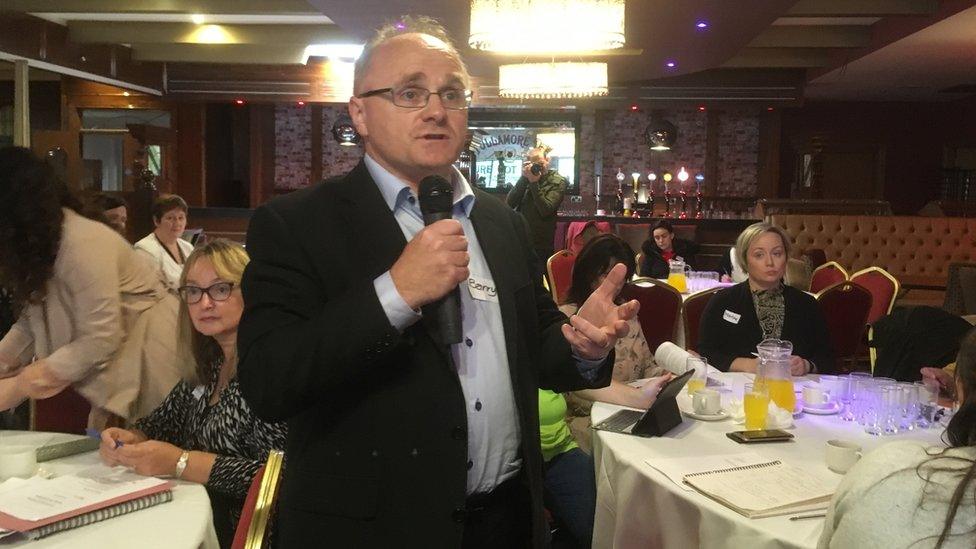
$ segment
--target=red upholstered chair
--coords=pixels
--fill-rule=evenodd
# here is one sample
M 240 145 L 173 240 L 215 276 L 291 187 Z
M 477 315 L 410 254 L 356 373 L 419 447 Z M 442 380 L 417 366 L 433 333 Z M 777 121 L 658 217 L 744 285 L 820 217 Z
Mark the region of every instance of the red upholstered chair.
M 870 267 L 856 272 L 850 277 L 851 281 L 867 289 L 873 297 L 873 303 L 866 323 L 872 324 L 882 317 L 890 313 L 900 289 L 900 284 L 891 274 L 879 267 Z
M 55 432 L 77 434 L 84 434 L 88 423 L 90 408 L 89 402 L 70 387 L 60 393 L 47 399 L 31 401 L 31 429 L 37 431 Z
M 866 289 L 851 281 L 842 281 L 820 292 L 816 298 L 825 317 L 835 359 L 839 369 L 848 370 L 842 367 L 845 360 L 853 362 L 857 357 L 867 325 L 867 319 L 873 303 L 873 297 Z M 828 370 L 821 365 L 817 365 L 824 371 Z
M 565 302 L 572 280 L 572 273 L 576 255 L 566 250 L 560 250 L 547 260 L 547 269 L 550 286 L 550 290 L 556 303 L 560 305 Z
M 812 273 L 811 277 L 810 292 L 817 293 L 825 289 L 830 286 L 849 279 L 847 271 L 839 264 L 833 261 L 830 261 L 816 268 Z
M 260 549 L 264 543 L 267 536 L 267 526 L 275 505 L 278 491 L 278 484 L 284 456 L 283 452 L 273 449 L 269 454 L 267 462 L 256 473 L 249 488 L 242 511 L 241 517 L 236 528 L 232 545 L 232 549 Z
M 663 282 L 650 278 L 638 278 L 630 284 L 626 284 L 621 293 L 622 297 L 626 300 L 636 299 L 640 304 L 638 315 L 639 324 L 652 354 L 662 342 L 674 340 L 682 305 L 682 296 L 675 288 Z
M 685 348 L 689 350 L 696 350 L 698 341 L 700 321 L 705 308 L 710 300 L 723 287 L 717 287 L 694 293 L 688 296 L 684 301 L 682 306 L 685 341 Z

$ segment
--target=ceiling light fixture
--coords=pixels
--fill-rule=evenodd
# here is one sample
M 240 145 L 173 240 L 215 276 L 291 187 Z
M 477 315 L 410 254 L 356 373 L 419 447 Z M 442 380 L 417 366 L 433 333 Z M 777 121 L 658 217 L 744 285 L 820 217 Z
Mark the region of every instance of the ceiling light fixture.
M 351 119 L 346 115 L 342 115 L 337 118 L 331 130 L 334 138 L 340 146 L 344 146 L 349 147 L 358 145 L 361 141 L 361 137 L 356 130 L 352 123 Z
M 198 14 L 192 14 L 191 16 L 191 20 L 194 24 L 201 25 L 205 23 L 205 18 L 203 14 L 202 14 L 196 13 Z
M 363 44 L 311 44 L 305 47 L 301 62 L 303 64 L 307 64 L 309 57 L 325 57 L 333 60 L 352 63 L 360 56 L 364 48 Z
M 625 41 L 624 26 L 625 0 L 471 0 L 469 47 L 474 49 L 507 53 L 530 53 L 543 54 L 568 53 L 623 48 Z
M 534 99 L 581 98 L 608 95 L 607 63 L 553 62 L 551 63 L 529 63 L 501 65 L 499 69 L 499 96 L 507 98 Z
M 647 145 L 654 151 L 666 151 L 671 150 L 675 143 L 677 138 L 677 128 L 669 121 L 654 117 L 649 123 L 644 132 L 644 138 Z

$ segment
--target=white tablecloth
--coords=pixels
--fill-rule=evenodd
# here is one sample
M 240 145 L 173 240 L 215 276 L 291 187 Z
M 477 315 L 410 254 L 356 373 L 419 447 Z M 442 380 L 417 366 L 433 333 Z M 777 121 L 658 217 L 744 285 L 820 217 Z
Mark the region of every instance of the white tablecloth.
M 17 547 L 28 547 L 32 549 L 85 549 L 89 548 L 108 549 L 129 549 L 135 547 L 142 549 L 173 549 L 188 548 L 217 549 L 218 544 L 214 528 L 209 498 L 203 486 L 199 484 L 175 481 L 172 501 L 146 509 L 59 533 L 34 542 L 5 540 L 0 540 L 0 548 Z M 39 446 L 81 438 L 76 435 L 37 432 L 3 431 L 0 435 L 0 444 Z M 46 471 L 56 474 L 62 474 L 82 469 L 96 464 L 100 461 L 96 451 L 38 464 Z
M 664 437 L 646 438 L 594 430 L 594 455 L 596 470 L 597 498 L 593 548 L 743 548 L 814 548 L 822 530 L 823 519 L 790 521 L 788 516 L 749 519 L 699 493 L 684 490 L 644 461 L 653 458 L 686 458 L 693 460 L 698 456 L 753 451 L 765 457 L 803 466 L 839 480 L 840 476 L 829 471 L 825 464 L 825 444 L 827 440 L 841 438 L 855 441 L 868 451 L 886 442 L 909 438 L 940 444 L 941 429 L 930 429 L 883 437 L 869 436 L 857 424 L 843 421 L 838 415 L 822 416 L 804 414 L 790 431 L 795 435 L 795 442 L 741 445 L 727 438 L 724 433 L 745 429 L 729 420 L 706 422 L 684 417 L 682 423 Z M 723 407 L 733 395 L 741 395 L 742 385 L 752 377 L 744 374 L 720 374 L 719 378 L 732 390 L 723 393 Z M 595 424 L 622 407 L 603 403 L 595 403 L 590 414 Z M 688 407 L 688 397 L 683 393 L 679 400 L 679 407 Z

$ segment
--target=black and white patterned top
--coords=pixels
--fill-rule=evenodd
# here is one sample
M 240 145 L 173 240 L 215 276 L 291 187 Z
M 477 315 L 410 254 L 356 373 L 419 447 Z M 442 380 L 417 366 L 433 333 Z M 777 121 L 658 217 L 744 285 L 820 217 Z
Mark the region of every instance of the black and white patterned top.
M 763 333 L 763 338 L 780 338 L 785 318 L 785 300 L 783 294 L 783 285 L 781 284 L 767 290 L 757 290 L 752 292 L 755 307 L 760 327 Z
M 219 401 L 214 406 L 209 404 L 218 379 L 219 366 L 215 366 L 209 383 L 195 388 L 181 380 L 171 391 L 162 404 L 149 415 L 137 421 L 135 427 L 143 432 L 151 439 L 167 442 L 188 451 L 201 451 L 218 455 L 205 485 L 211 494 L 217 493 L 223 500 L 230 501 L 230 523 L 235 526 L 253 476 L 266 460 L 270 449 L 284 449 L 286 434 L 285 423 L 268 423 L 255 416 L 241 394 L 236 374 L 221 393 Z M 220 517 L 215 516 L 215 524 L 221 522 Z

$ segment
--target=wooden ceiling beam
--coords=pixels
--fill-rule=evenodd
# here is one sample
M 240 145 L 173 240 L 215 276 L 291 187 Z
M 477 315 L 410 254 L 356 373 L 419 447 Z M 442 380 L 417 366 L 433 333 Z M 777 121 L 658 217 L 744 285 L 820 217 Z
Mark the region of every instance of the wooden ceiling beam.
M 829 66 L 832 60 L 828 49 L 814 48 L 751 48 L 747 47 L 723 64 L 722 68 L 813 68 Z
M 877 17 L 930 15 L 936 12 L 940 6 L 938 0 L 799 0 L 784 15 L 791 17 L 835 17 L 854 16 L 859 17 L 872 16 Z
M 195 13 L 215 15 L 220 14 L 287 14 L 322 15 L 303 0 L 137 0 L 3 0 L 2 9 L 21 12 L 59 13 Z
M 305 45 L 288 45 L 274 46 L 254 44 L 157 44 L 132 44 L 133 59 L 142 62 L 152 61 L 161 62 L 228 64 L 301 64 Z
M 869 46 L 871 39 L 871 32 L 870 27 L 861 26 L 840 25 L 836 26 L 772 26 L 768 28 L 751 41 L 747 47 L 758 48 L 857 48 Z
M 68 25 L 70 39 L 77 43 L 99 43 L 148 44 L 152 43 L 167 44 L 205 44 L 220 43 L 231 44 L 300 45 L 332 43 L 350 43 L 355 39 L 343 32 L 335 25 L 243 25 L 233 24 L 211 25 L 197 25 L 189 23 L 71 21 Z

